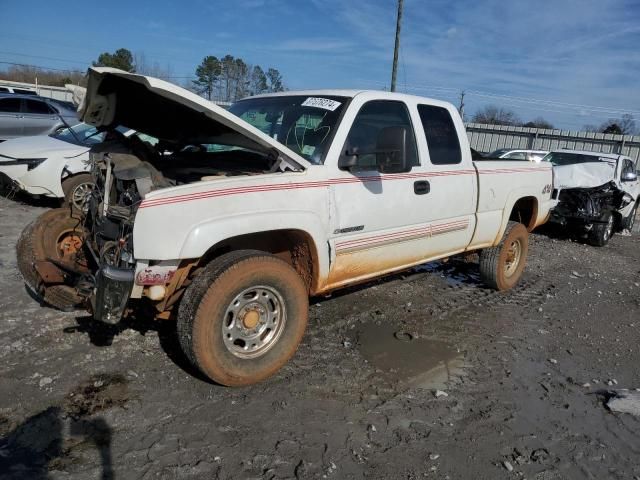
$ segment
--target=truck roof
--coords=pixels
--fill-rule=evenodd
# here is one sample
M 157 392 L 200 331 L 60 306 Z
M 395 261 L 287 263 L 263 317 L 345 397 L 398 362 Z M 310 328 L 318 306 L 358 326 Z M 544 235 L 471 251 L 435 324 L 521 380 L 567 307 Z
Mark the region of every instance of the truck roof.
M 338 96 L 352 98 L 358 95 L 365 94 L 371 94 L 381 99 L 406 100 L 416 101 L 417 100 L 424 101 L 426 100 L 430 103 L 439 104 L 448 102 L 427 97 L 380 90 L 352 89 L 320 89 L 316 90 L 310 90 L 288 91 L 262 94 L 244 98 L 240 101 L 247 99 L 283 96 L 292 96 L 296 95 L 303 96 Z

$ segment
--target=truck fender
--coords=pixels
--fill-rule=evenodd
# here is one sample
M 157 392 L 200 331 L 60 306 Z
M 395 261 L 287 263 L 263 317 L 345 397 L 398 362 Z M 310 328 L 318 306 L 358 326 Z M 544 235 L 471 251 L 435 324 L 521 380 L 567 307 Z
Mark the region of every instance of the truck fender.
M 517 201 L 526 197 L 531 197 L 535 198 L 538 208 L 538 210 L 541 204 L 541 198 L 529 188 L 524 187 L 512 190 L 508 194 L 503 212 L 501 225 L 493 244 L 495 246 L 499 244 L 506 230 L 510 217 L 512 211 Z M 540 222 L 539 218 L 536 218 L 535 222 L 536 226 Z M 537 217 L 541 216 L 540 215 L 539 209 L 536 216 Z
M 330 265 L 330 260 L 326 232 L 320 217 L 314 213 L 307 211 L 272 211 L 267 215 L 263 212 L 259 214 L 250 213 L 232 215 L 202 222 L 192 228 L 185 237 L 178 258 L 200 258 L 212 247 L 225 240 L 242 235 L 281 230 L 296 230 L 306 233 L 312 240 L 314 244 L 310 247 L 314 249 L 318 262 L 318 272 L 316 272 L 316 280 L 327 277 Z M 277 220 L 277 224 L 273 222 L 275 217 Z

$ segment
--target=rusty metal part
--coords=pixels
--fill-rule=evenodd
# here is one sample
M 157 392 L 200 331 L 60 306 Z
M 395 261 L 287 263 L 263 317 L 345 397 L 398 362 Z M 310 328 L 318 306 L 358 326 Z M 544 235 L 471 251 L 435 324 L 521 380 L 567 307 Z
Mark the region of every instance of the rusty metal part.
M 242 322 L 245 328 L 250 329 L 254 329 L 258 323 L 260 319 L 260 314 L 257 310 L 253 309 L 246 312 L 242 319 Z
M 64 283 L 66 277 L 65 272 L 51 262 L 44 260 L 39 260 L 34 262 L 34 268 L 42 280 L 43 281 L 48 284 L 60 284 Z
M 155 315 L 155 319 L 160 320 L 168 320 L 172 317 L 173 311 L 171 310 L 166 310 L 161 312 L 160 312 Z
M 60 237 L 58 241 L 58 249 L 61 254 L 62 258 L 74 255 L 81 250 L 83 242 L 82 238 L 78 235 L 74 233 L 65 232 L 64 236 Z
M 156 309 L 160 312 L 164 312 L 177 302 L 182 295 L 186 286 L 190 283 L 189 279 L 189 275 L 198 261 L 197 259 L 182 260 L 178 267 L 166 288 L 164 299 L 155 305 Z M 158 315 L 157 318 L 161 318 Z

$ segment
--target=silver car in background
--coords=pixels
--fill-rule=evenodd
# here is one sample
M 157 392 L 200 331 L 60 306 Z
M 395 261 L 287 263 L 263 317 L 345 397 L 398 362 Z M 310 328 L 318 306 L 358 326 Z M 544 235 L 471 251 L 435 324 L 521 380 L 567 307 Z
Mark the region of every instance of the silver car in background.
M 32 95 L 0 94 L 0 141 L 24 136 L 47 135 L 67 126 L 78 124 L 76 112 L 70 105 L 51 99 Z

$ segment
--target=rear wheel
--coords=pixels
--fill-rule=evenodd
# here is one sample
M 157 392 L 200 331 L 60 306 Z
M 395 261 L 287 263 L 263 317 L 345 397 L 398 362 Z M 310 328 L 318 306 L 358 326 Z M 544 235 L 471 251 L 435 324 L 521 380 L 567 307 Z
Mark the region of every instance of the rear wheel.
M 528 232 L 526 228 L 523 224 L 511 221 L 508 225 L 502 240 L 498 246 L 482 250 L 479 256 L 479 263 L 481 278 L 485 284 L 497 290 L 507 290 L 513 287 L 519 280 L 525 268 L 528 251 Z
M 85 232 L 78 219 L 71 216 L 68 208 L 62 208 L 47 211 L 24 229 L 16 245 L 18 267 L 25 281 L 32 291 L 46 303 L 61 310 L 71 310 L 83 304 L 83 298 L 79 296 L 74 288 L 67 285 L 58 284 L 48 285 L 44 282 L 35 268 L 36 262 L 53 259 L 67 265 L 71 268 L 83 270 L 87 268 L 83 250 Z
M 252 384 L 264 380 L 279 370 L 294 354 L 306 328 L 308 312 L 308 293 L 305 284 L 299 274 L 287 263 L 267 253 L 247 250 L 228 253 L 212 261 L 194 280 L 185 293 L 178 312 L 178 332 L 182 349 L 193 364 L 212 380 L 227 386 L 239 386 Z
M 591 230 L 589 231 L 587 239 L 589 244 L 593 246 L 605 246 L 608 242 L 613 234 L 615 221 L 613 214 L 610 212 L 606 212 L 601 217 L 599 223 L 594 224 Z
M 69 204 L 77 211 L 85 211 L 88 199 L 91 192 L 95 185 L 92 176 L 87 173 L 83 173 L 66 178 L 62 183 L 62 188 L 65 196 L 64 199 L 65 204 Z

